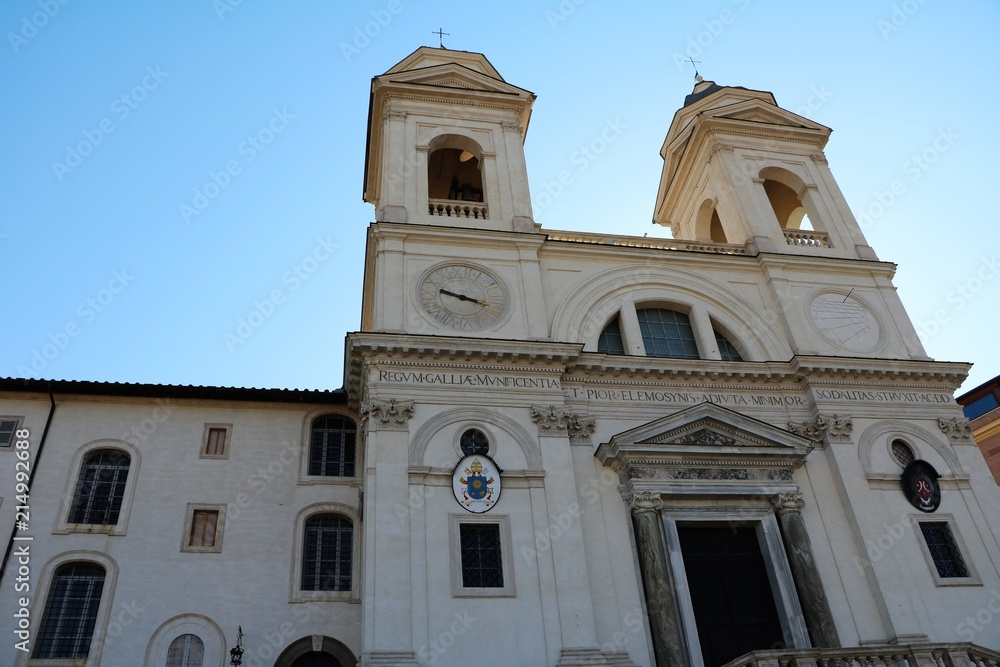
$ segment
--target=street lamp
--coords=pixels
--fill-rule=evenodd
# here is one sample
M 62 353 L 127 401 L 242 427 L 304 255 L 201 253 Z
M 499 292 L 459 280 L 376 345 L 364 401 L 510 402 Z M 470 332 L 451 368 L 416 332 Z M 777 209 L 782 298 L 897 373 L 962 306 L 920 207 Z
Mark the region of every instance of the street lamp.
M 236 646 L 230 650 L 232 667 L 240 667 L 242 664 L 242 658 L 244 651 L 242 647 L 243 635 L 241 626 L 238 626 L 238 632 Z

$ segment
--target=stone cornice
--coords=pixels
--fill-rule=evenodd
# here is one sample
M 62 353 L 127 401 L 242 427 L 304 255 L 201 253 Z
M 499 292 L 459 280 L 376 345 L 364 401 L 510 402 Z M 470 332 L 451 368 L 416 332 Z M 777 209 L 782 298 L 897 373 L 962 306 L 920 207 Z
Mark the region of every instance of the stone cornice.
M 898 387 L 905 382 L 907 387 L 937 389 L 953 391 L 963 382 L 972 364 L 960 362 L 866 359 L 849 357 L 797 356 L 789 362 L 791 370 L 797 378 L 807 381 L 818 381 L 823 384 L 834 384 L 838 381 L 848 381 L 854 385 L 885 383 L 889 386 Z
M 347 335 L 345 384 L 350 397 L 360 396 L 360 381 L 364 364 L 381 363 L 403 366 L 508 373 L 563 374 L 567 366 L 578 356 L 583 345 L 560 343 L 447 337 L 384 333 L 355 333 Z

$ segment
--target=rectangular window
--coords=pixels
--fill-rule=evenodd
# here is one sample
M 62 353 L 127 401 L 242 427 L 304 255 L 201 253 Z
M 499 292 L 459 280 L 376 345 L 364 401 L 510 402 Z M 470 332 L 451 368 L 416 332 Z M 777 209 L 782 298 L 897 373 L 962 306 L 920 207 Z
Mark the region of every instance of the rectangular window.
M 969 578 L 970 574 L 948 523 L 943 521 L 939 522 L 920 521 L 919 525 L 929 553 L 940 578 L 944 579 L 953 578 Z
M 462 572 L 462 582 L 464 588 L 503 588 L 504 584 L 499 524 L 461 524 L 460 529 Z
M 220 456 L 224 453 L 224 449 L 226 432 L 224 428 L 210 428 L 208 435 L 205 452 L 206 456 Z
M 0 447 L 9 447 L 12 445 L 14 438 L 14 434 L 17 428 L 18 420 L 12 419 L 0 419 Z
M 449 527 L 451 554 L 451 572 L 452 592 L 454 597 L 507 597 L 515 595 L 514 584 L 512 547 L 509 516 L 503 515 L 449 515 Z
M 216 538 L 216 532 L 219 514 L 217 510 L 195 510 L 193 514 L 191 531 L 188 546 L 197 547 L 211 547 L 215 546 Z
M 188 504 L 181 548 L 181 552 L 212 553 L 220 553 L 222 547 L 224 523 L 226 512 L 226 505 Z
M 205 424 L 202 446 L 200 456 L 202 458 L 224 459 L 228 458 L 229 442 L 231 438 L 232 424 Z

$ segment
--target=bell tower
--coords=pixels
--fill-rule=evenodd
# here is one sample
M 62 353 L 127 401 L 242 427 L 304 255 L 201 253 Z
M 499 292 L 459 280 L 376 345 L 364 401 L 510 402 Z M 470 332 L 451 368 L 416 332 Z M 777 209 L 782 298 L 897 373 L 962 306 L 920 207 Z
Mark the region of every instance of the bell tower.
M 686 97 L 684 106 L 677 111 L 660 152 L 664 162 L 653 221 L 671 228 L 677 239 L 748 245 L 756 251 L 815 255 L 856 259 L 877 259 L 873 250 L 869 247 L 832 174 L 822 151 L 832 130 L 778 106 L 772 93 L 720 85 L 698 78 L 694 90 Z
M 363 200 L 375 206 L 377 221 L 508 231 L 534 231 L 523 146 L 535 94 L 507 83 L 483 54 L 422 46 L 382 75 L 373 78 L 372 84 Z

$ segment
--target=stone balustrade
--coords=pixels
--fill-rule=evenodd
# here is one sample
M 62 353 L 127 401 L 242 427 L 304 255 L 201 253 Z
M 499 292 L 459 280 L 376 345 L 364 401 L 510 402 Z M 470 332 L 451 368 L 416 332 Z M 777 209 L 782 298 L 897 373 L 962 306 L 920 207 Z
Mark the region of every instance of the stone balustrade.
M 1000 653 L 968 643 L 884 645 L 834 649 L 799 649 L 754 651 L 727 663 L 722 667 L 996 667 L 1000 666 Z
M 803 230 L 784 230 L 784 235 L 786 239 L 786 244 L 794 246 L 824 248 L 831 247 L 828 234 L 822 232 Z
M 485 203 L 442 199 L 429 199 L 429 212 L 431 216 L 448 217 L 454 217 L 478 219 L 488 219 L 488 208 Z
M 597 234 L 582 232 L 570 232 L 555 230 L 543 230 L 550 241 L 558 241 L 662 250 L 679 250 L 742 255 L 747 253 L 744 246 L 734 244 L 675 240 L 671 239 Z

